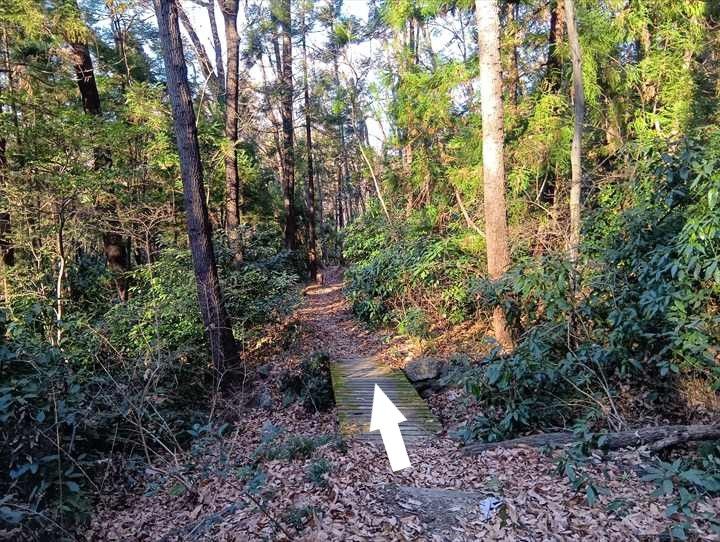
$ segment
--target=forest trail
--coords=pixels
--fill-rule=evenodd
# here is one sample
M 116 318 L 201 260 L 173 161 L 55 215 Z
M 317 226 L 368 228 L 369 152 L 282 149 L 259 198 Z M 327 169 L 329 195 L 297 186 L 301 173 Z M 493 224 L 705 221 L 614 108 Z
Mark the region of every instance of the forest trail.
M 271 406 L 239 410 L 232 431 L 215 443 L 201 444 L 189 455 L 175 458 L 162 469 L 147 469 L 130 487 L 121 479 L 95 510 L 90 527 L 83 535 L 84 540 L 162 540 L 169 542 L 192 540 L 251 541 L 382 541 L 568 540 L 648 540 L 667 529 L 671 521 L 662 514 L 669 498 L 652 496 L 652 487 L 638 475 L 646 461 L 636 449 L 611 454 L 608 462 L 592 461 L 582 467 L 584 475 L 601 481 L 609 493 L 599 495 L 596 506 L 589 506 L 580 492 L 557 470 L 561 452 L 547 454 L 535 448 L 496 449 L 471 457 L 462 455 L 458 442 L 443 432 L 431 438 L 411 438 L 407 445 L 411 466 L 393 473 L 380 438 L 338 438 L 343 400 L 340 394 L 337 408 L 327 412 L 310 412 L 298 401 L 287 404 L 275 383 L 287 367 L 297 367 L 307 357 L 321 351 L 337 362 L 335 370 L 357 369 L 374 375 L 389 364 L 389 341 L 381 332 L 371 331 L 353 317 L 342 291 L 342 269 L 327 269 L 325 284 L 306 287 L 303 303 L 288 320 L 283 332 L 293 337 L 288 341 L 278 334 L 258 360 L 273 367 L 271 373 L 253 387 L 266 386 L 272 397 Z M 191 495 L 177 491 L 177 477 L 163 475 L 165 468 L 177 468 L 177 464 L 188 465 L 183 475 L 195 493 Z M 486 503 L 502 503 L 499 509 L 489 511 Z M 617 513 L 610 504 L 622 502 L 622 513 Z M 434 412 L 441 417 L 435 401 L 429 400 Z
M 381 438 L 379 432 L 369 433 L 374 387 L 376 383 L 408 420 L 399 426 L 407 445 L 419 444 L 442 430 L 440 423 L 402 372 L 384 364 L 380 352 L 386 347 L 378 338 L 356 325 L 342 295 L 342 278 L 340 270 L 334 269 L 329 272 L 324 285 L 311 287 L 306 290 L 306 304 L 301 314 L 316 328 L 323 331 L 327 337 L 326 348 L 331 354 L 331 373 L 340 432 L 347 437 L 355 437 L 363 440 L 380 442 Z

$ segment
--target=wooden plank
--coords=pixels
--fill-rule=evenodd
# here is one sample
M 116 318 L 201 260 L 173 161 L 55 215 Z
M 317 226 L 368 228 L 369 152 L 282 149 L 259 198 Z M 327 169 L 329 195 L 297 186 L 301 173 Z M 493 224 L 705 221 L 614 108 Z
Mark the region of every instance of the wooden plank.
M 407 445 L 432 437 L 442 429 L 441 425 L 429 409 L 427 405 L 401 371 L 384 366 L 373 357 L 355 358 L 343 359 L 331 364 L 332 381 L 341 433 L 347 437 L 352 437 L 370 441 L 382 441 L 379 432 L 369 433 L 369 425 L 375 384 L 379 385 L 388 397 L 394 403 L 408 420 L 399 425 Z

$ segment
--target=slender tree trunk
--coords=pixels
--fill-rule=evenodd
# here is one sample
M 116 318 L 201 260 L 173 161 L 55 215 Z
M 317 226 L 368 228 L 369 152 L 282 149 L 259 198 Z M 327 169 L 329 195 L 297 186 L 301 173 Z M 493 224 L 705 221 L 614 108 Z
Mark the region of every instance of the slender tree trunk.
M 191 90 L 187 80 L 187 71 L 178 21 L 178 12 L 175 0 L 154 0 L 155 9 L 167 78 L 167 88 L 172 108 L 174 128 L 180 161 L 187 226 L 198 292 L 199 305 L 210 346 L 212 360 L 219 382 L 226 368 L 237 360 L 238 352 L 221 294 L 216 262 L 211 236 L 211 226 L 205 201 L 203 176 Z
M 7 140 L 4 136 L 0 136 L 0 192 L 0 227 L 0 270 L 2 274 L 3 286 L 3 294 L 2 301 L 7 304 L 10 294 L 6 268 L 15 265 L 14 247 L 11 236 L 12 232 L 11 216 L 9 210 L 9 203 L 5 198 L 4 192 L 6 188 L 6 172 L 8 167 L 7 154 Z M 9 55 L 7 35 L 3 27 L 3 44 L 4 50 L 3 59 L 4 67 L 7 73 L 8 83 L 8 89 L 0 87 L 0 96 L 4 98 L 8 94 L 11 109 L 14 118 L 17 136 L 19 135 L 17 115 L 14 105 L 14 87 Z M 4 104 L 0 102 L 0 109 L 3 109 Z M 22 145 L 18 138 L 17 144 Z
M 9 303 L 10 292 L 7 274 L 7 268 L 13 266 L 15 262 L 14 257 L 14 251 L 12 243 L 10 239 L 11 229 L 11 218 L 9 213 L 2 211 L 0 214 L 0 271 L 2 275 L 3 289 L 1 301 L 5 303 Z
M 336 214 L 337 218 L 336 223 L 337 228 L 343 228 L 346 223 L 344 212 L 344 190 L 345 176 L 348 170 L 348 161 L 345 136 L 345 109 L 338 114 L 338 131 L 339 153 L 337 167 L 337 199 Z M 341 87 L 339 65 L 340 46 L 336 41 L 332 41 L 333 71 L 333 75 L 336 92 L 338 96 Z M 333 23 L 339 15 L 337 9 L 337 5 L 333 2 L 331 5 L 333 10 L 332 17 Z
M 550 28 L 548 38 L 548 57 L 546 67 L 546 79 L 548 82 L 548 87 L 551 92 L 556 92 L 560 88 L 562 64 L 557 49 L 563 39 L 564 29 L 564 19 L 565 15 L 564 0 L 551 0 L 550 7 Z
M 323 186 L 322 177 L 318 171 L 317 179 L 318 183 L 318 188 L 317 192 L 318 198 L 318 205 L 317 209 L 318 213 L 318 223 L 320 226 L 322 233 L 322 229 L 324 221 L 324 209 Z
M 121 20 L 118 14 L 117 8 L 111 3 L 107 1 L 106 6 L 110 15 L 111 27 L 113 34 L 115 45 L 123 65 L 125 74 L 120 86 L 124 89 L 126 84 L 130 82 L 131 76 L 127 53 L 126 42 L 127 31 L 123 29 Z
M 54 339 L 54 345 L 59 347 L 62 341 L 62 332 L 64 288 L 64 284 L 66 269 L 66 259 L 64 237 L 65 215 L 65 208 L 70 200 L 63 200 L 58 206 L 58 230 L 56 240 L 56 246 L 58 254 L 58 271 L 55 290 L 56 298 L 56 305 L 55 309 L 56 317 L 56 331 Z
M 407 22 L 403 35 L 404 43 L 407 47 L 408 51 L 403 53 L 401 65 L 400 63 L 401 76 L 410 71 L 412 67 L 416 62 L 416 49 L 414 21 L 411 17 Z M 405 127 L 402 131 L 403 146 L 401 150 L 403 174 L 406 178 L 405 181 L 408 182 L 409 178 L 412 174 L 413 150 L 412 139 L 414 135 L 414 127 L 411 119 L 408 119 Z M 412 207 L 413 196 L 411 191 L 409 197 L 407 213 L 409 213 Z
M 512 38 L 512 46 L 510 52 L 508 82 L 508 93 L 513 106 L 517 106 L 520 98 L 520 79 L 518 61 L 518 32 L 515 24 L 518 16 L 519 3 L 517 4 L 511 4 L 507 5 L 507 26 L 511 26 Z
M 425 43 L 427 53 L 431 60 L 431 65 L 433 70 L 436 70 L 438 64 L 437 60 L 437 56 L 434 50 L 432 43 L 432 37 L 430 32 L 429 32 L 426 24 L 422 22 L 418 22 L 421 34 Z
M 348 190 L 346 203 L 347 215 L 347 224 L 350 224 L 354 219 L 356 215 L 353 203 L 354 201 L 354 192 L 351 186 L 348 186 Z
M 225 74 L 222 51 L 222 47 L 219 35 L 215 13 L 215 0 L 208 0 L 206 7 L 208 15 L 214 52 L 217 77 L 218 81 L 219 93 L 218 98 L 221 103 L 225 103 L 226 93 L 226 87 Z
M 94 116 L 100 116 L 102 112 L 100 98 L 94 73 L 94 69 L 87 45 L 83 43 L 74 42 L 70 44 L 73 54 L 73 61 L 84 111 L 88 114 Z M 126 245 L 121 235 L 111 232 L 106 232 L 103 236 L 104 251 L 108 265 L 114 276 L 114 280 L 119 299 L 124 303 L 128 297 L 128 286 L 125 274 L 129 269 L 129 258 Z M 107 150 L 100 148 L 95 148 L 95 169 L 101 169 L 111 163 L 111 157 Z M 117 224 L 117 220 L 113 220 L 112 224 Z
M 337 177 L 336 212 L 336 224 L 338 230 L 344 227 L 343 196 L 343 181 L 342 165 L 338 163 L 337 168 Z
M 119 298 L 123 302 L 127 301 L 128 297 L 128 286 L 124 274 L 130 269 L 129 260 L 129 255 L 126 242 L 121 234 L 114 232 L 105 232 L 103 236 L 104 253 L 106 258 L 107 264 L 114 277 Z M 117 221 L 111 219 L 111 225 L 120 227 Z
M 11 65 L 10 58 L 9 46 L 6 28 L 3 25 L 2 32 L 3 62 L 7 80 L 9 93 L 8 100 L 11 112 L 16 139 L 16 143 L 20 148 L 22 145 L 22 135 L 20 131 L 18 108 L 16 102 L 13 68 Z
M 292 42 L 291 31 L 291 0 L 281 0 L 280 7 L 279 21 L 282 43 L 282 56 L 280 68 L 281 109 L 283 140 L 283 182 L 285 221 L 284 236 L 286 249 L 295 249 L 296 239 L 296 215 L 294 201 L 295 180 L 294 175 L 295 164 L 294 149 L 293 102 Z
M 226 109 L 225 110 L 225 133 L 229 146 L 226 150 L 225 157 L 225 169 L 226 185 L 225 226 L 231 250 L 233 251 L 236 265 L 242 261 L 242 250 L 240 244 L 239 228 L 241 209 L 241 192 L 237 156 L 238 122 L 238 104 L 239 92 L 238 87 L 239 65 L 239 37 L 237 29 L 237 20 L 239 5 L 238 0 L 221 0 L 221 6 L 224 19 L 227 55 Z
M 500 30 L 497 0 L 476 0 L 476 15 L 478 28 L 479 46 L 480 86 L 483 138 L 482 144 L 485 224 L 488 267 L 490 280 L 498 280 L 507 269 L 510 263 L 505 194 L 503 104 L 502 99 L 502 80 L 500 58 Z M 493 324 L 496 340 L 506 349 L 512 349 L 513 343 L 504 312 L 499 306 L 494 309 Z
M 13 245 L 11 239 L 12 230 L 11 223 L 11 216 L 9 212 L 4 210 L 0 212 L 0 260 L 3 266 L 13 266 L 15 262 Z M 0 189 L 4 189 L 5 173 L 7 167 L 6 140 L 4 137 L 0 137 Z M 3 208 L 8 202 L 2 201 Z
M 10 213 L 5 211 L 0 211 L 0 254 L 3 265 L 8 266 L 13 266 L 15 261 L 14 254 L 14 248 L 11 239 L 12 232 L 11 217 Z
M 315 192 L 312 134 L 310 111 L 310 102 L 307 53 L 306 40 L 306 8 L 304 7 L 302 11 L 302 43 L 303 65 L 304 87 L 304 105 L 305 121 L 307 164 L 308 208 L 308 256 L 310 279 L 317 282 L 318 264 L 316 223 Z
M 574 0 L 564 0 L 569 44 L 570 44 L 573 72 L 574 127 L 571 154 L 571 168 L 572 172 L 570 196 L 570 225 L 569 254 L 573 267 L 577 262 L 580 239 L 581 213 L 582 163 L 582 139 L 585 109 L 585 103 L 581 57 L 581 53 L 576 23 Z
M 544 79 L 548 91 L 554 93 L 559 91 L 562 83 L 562 59 L 560 58 L 558 49 L 564 38 L 565 24 L 565 15 L 564 0 L 550 0 L 549 7 L 550 11 L 550 15 L 548 39 L 548 49 L 546 67 Z M 558 180 L 555 176 L 551 176 L 543 186 L 538 195 L 538 200 L 550 204 L 554 207 L 556 203 L 555 197 L 558 192 Z
M 183 8 L 178 2 L 178 12 L 179 18 L 185 30 L 188 35 L 199 60 L 201 71 L 211 90 L 215 96 L 220 96 L 220 91 L 219 82 L 212 65 L 210 58 L 195 29 L 189 17 Z
M 360 143 L 359 148 L 361 155 L 365 162 L 368 168 L 375 187 L 376 194 L 380 203 L 389 225 L 392 225 L 392 223 L 387 207 L 382 194 L 379 182 L 374 172 L 373 166 L 366 154 L 361 143 Z M 362 199 L 363 205 L 363 213 L 364 211 L 364 199 Z

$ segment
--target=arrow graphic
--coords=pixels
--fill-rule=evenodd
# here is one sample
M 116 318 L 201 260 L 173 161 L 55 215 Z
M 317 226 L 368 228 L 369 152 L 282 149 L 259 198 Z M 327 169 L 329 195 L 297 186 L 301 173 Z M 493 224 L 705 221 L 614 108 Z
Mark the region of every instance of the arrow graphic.
M 370 432 L 379 430 L 390 462 L 391 470 L 396 471 L 412 466 L 409 459 L 400 429 L 399 424 L 406 421 L 405 417 L 397 408 L 381 389 L 377 384 L 375 384 L 370 426 Z

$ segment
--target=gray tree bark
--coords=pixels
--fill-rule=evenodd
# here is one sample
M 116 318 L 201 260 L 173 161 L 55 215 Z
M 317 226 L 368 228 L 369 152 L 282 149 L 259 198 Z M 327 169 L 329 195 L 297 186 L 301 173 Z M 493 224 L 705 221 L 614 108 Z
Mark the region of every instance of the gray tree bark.
M 283 139 L 282 167 L 285 219 L 284 235 L 286 248 L 295 249 L 295 243 L 297 223 L 294 201 L 295 180 L 294 175 L 295 164 L 294 145 L 293 102 L 292 40 L 291 33 L 291 0 L 280 0 L 279 5 L 279 22 L 282 44 L 282 56 L 280 70 L 281 111 Z
M 214 70 L 208 54 L 197 33 L 189 17 L 183 8 L 178 2 L 178 14 L 183 27 L 188 35 L 200 62 L 200 67 L 204 78 L 208 81 L 208 85 L 215 96 L 219 96 L 220 92 L 219 82 Z
M 505 191 L 504 148 L 504 124 L 502 94 L 502 81 L 500 55 L 500 26 L 497 0 L 476 0 L 476 15 L 478 28 L 482 125 L 483 182 L 486 244 L 489 278 L 496 281 L 504 274 L 510 263 Z M 514 345 L 503 309 L 498 306 L 493 310 L 493 327 L 496 339 L 501 346 L 509 351 Z
M 226 85 L 221 43 L 219 35 L 215 13 L 215 0 L 209 0 L 205 6 L 207 10 L 210 26 L 214 52 L 216 69 L 220 93 L 218 97 L 220 102 L 224 104 L 226 92 Z
M 224 21 L 226 39 L 227 59 L 226 101 L 225 120 L 225 135 L 230 145 L 225 154 L 226 198 L 226 206 L 225 226 L 230 246 L 235 256 L 236 264 L 243 260 L 238 228 L 240 222 L 241 208 L 241 191 L 238 167 L 237 153 L 238 133 L 238 106 L 239 92 L 238 88 L 239 66 L 239 37 L 237 29 L 237 19 L 239 7 L 239 0 L 224 0 L 221 5 Z
M 200 310 L 209 342 L 213 365 L 219 382 L 222 378 L 227 367 L 237 361 L 238 353 L 230 323 L 221 294 L 216 262 L 211 236 L 211 226 L 206 205 L 203 176 L 191 90 L 187 78 L 187 71 L 178 21 L 178 8 L 175 0 L 154 0 L 155 9 L 167 78 L 167 89 L 172 108 L 174 127 L 180 162 L 187 227 L 196 280 Z
M 312 281 L 317 281 L 318 267 L 315 196 L 315 182 L 313 156 L 312 131 L 311 125 L 309 83 L 306 38 L 307 29 L 306 22 L 306 7 L 303 7 L 301 24 L 302 28 L 302 43 L 303 65 L 304 89 L 304 106 L 306 141 L 307 180 L 308 194 L 308 257 L 309 274 Z
M 581 221 L 582 160 L 582 139 L 585 110 L 584 84 L 582 70 L 581 53 L 576 23 L 574 0 L 564 0 L 568 38 L 571 51 L 573 79 L 574 128 L 571 152 L 571 167 L 570 216 L 569 257 L 574 267 L 577 262 L 580 239 Z

